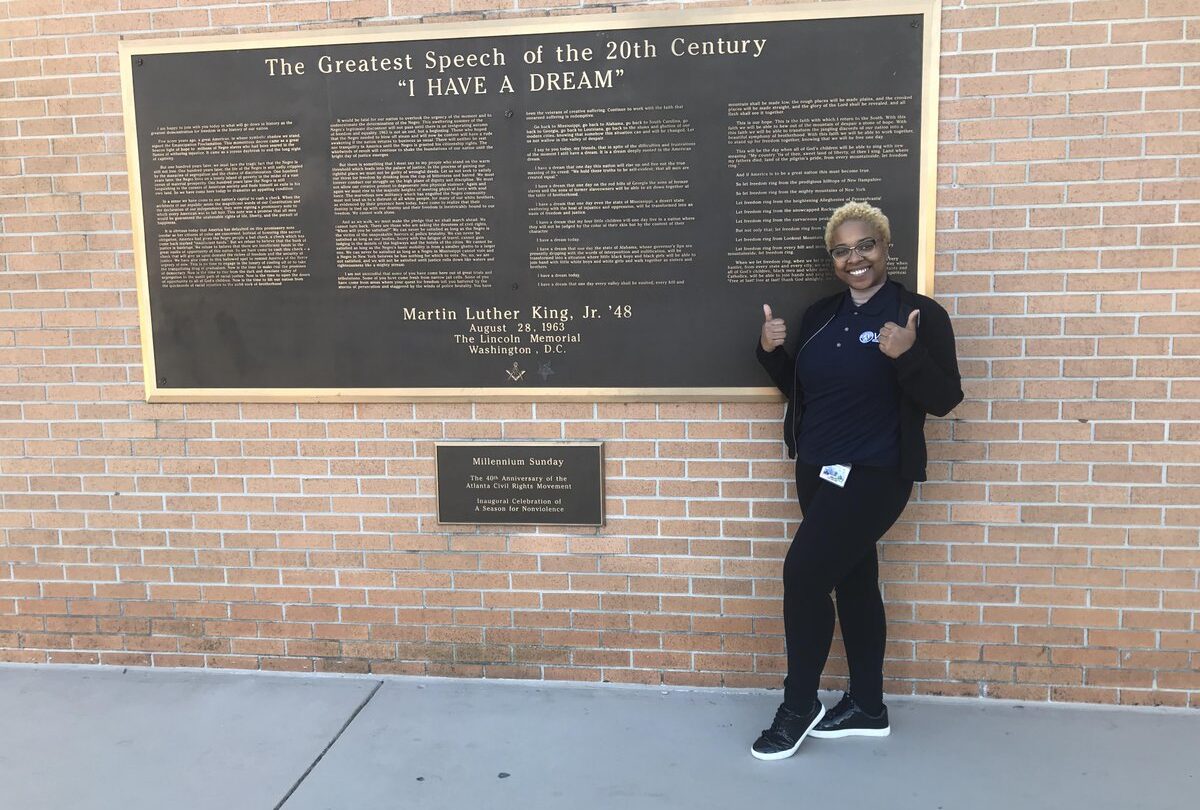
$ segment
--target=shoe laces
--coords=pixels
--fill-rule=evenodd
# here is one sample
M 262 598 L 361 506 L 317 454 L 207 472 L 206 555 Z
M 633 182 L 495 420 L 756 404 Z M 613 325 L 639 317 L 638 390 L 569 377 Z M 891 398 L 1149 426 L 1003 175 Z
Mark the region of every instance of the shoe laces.
M 775 715 L 770 728 L 762 730 L 762 735 L 779 744 L 791 744 L 791 739 L 787 732 L 787 721 L 797 716 L 795 712 L 787 708 L 785 704 L 780 704 Z

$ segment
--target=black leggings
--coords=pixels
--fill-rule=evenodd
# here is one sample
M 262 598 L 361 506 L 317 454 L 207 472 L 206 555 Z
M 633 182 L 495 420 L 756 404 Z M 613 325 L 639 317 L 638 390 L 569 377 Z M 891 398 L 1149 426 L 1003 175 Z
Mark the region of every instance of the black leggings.
M 882 705 L 882 672 L 886 634 L 886 618 L 879 588 L 876 543 L 900 516 L 911 494 L 913 482 L 902 479 L 894 468 L 854 466 L 843 489 L 819 478 L 820 467 L 797 462 L 796 479 L 803 520 L 788 551 L 784 565 L 784 618 L 788 663 L 783 702 L 795 711 L 806 712 L 813 704 L 832 641 L 835 617 L 830 591 L 835 591 L 855 702 L 867 712 L 876 715 Z

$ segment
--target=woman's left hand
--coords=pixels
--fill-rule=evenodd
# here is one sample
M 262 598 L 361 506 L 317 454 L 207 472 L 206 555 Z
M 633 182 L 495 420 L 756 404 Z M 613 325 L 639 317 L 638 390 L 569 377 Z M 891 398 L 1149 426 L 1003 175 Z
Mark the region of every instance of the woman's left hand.
M 919 318 L 919 310 L 914 309 L 910 314 L 906 325 L 902 327 L 891 321 L 886 322 L 881 328 L 879 334 L 879 349 L 890 358 L 895 359 L 912 347 L 916 339 L 916 329 Z

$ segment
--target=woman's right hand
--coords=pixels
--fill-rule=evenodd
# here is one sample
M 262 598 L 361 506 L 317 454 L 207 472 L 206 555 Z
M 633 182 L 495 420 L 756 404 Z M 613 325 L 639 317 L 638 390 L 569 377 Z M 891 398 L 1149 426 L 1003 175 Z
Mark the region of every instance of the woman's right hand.
M 761 330 L 760 343 L 765 352 L 770 352 L 783 345 L 786 339 L 786 325 L 783 319 L 773 317 L 770 305 L 763 304 L 764 322 Z

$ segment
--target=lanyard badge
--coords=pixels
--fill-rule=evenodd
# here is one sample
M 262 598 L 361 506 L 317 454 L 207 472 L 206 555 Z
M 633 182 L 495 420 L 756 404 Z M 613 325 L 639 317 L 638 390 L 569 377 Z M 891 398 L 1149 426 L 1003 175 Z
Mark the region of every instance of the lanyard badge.
M 851 470 L 851 465 L 825 465 L 820 472 L 819 477 L 839 487 L 844 487 Z

